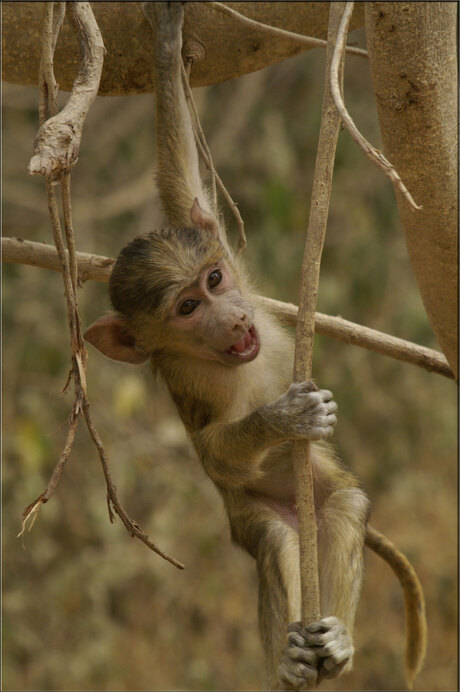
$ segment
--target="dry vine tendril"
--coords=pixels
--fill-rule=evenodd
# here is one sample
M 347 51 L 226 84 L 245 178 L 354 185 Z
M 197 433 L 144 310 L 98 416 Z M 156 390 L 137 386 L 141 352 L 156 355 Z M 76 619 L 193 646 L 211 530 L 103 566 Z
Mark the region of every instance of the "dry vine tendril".
M 193 59 L 189 58 L 187 61 L 187 67 L 182 66 L 182 76 L 185 93 L 192 118 L 192 125 L 194 132 L 195 139 L 199 153 L 203 161 L 210 172 L 213 204 L 215 213 L 218 214 L 216 184 L 216 182 L 229 207 L 235 218 L 238 228 L 238 253 L 245 251 L 247 244 L 243 220 L 236 204 L 231 197 L 228 191 L 217 172 L 214 166 L 209 148 L 203 131 L 201 125 L 197 109 L 193 97 L 192 91 L 189 82 L 189 77 Z
M 43 175 L 46 180 L 49 210 L 54 240 L 63 275 L 72 354 L 72 366 L 64 391 L 68 388 L 73 380 L 75 396 L 69 420 L 69 428 L 64 448 L 45 491 L 23 511 L 22 528 L 19 536 L 23 536 L 30 519 L 29 532 L 35 522 L 39 508 L 51 498 L 63 472 L 71 451 L 80 417 L 84 417 L 90 435 L 98 451 L 107 487 L 107 502 L 110 521 L 114 522 L 116 513 L 132 537 L 136 537 L 152 550 L 178 568 L 183 569 L 183 564 L 159 549 L 126 512 L 118 499 L 116 487 L 112 479 L 107 456 L 91 415 L 86 386 L 86 370 L 87 354 L 84 344 L 76 300 L 78 281 L 78 268 L 71 212 L 70 171 L 77 161 L 82 127 L 89 108 L 97 93 L 102 69 L 104 45 L 89 2 L 69 3 L 71 18 L 83 48 L 78 74 L 68 102 L 61 112 L 57 113 L 57 85 L 54 77 L 53 58 L 58 35 L 64 18 L 66 3 L 60 2 L 44 3 L 44 12 L 39 82 L 40 96 L 39 110 L 40 116 L 40 126 L 34 145 L 34 153 L 29 166 L 29 173 Z M 55 190 L 57 181 L 61 182 L 62 202 L 67 253 L 64 244 Z

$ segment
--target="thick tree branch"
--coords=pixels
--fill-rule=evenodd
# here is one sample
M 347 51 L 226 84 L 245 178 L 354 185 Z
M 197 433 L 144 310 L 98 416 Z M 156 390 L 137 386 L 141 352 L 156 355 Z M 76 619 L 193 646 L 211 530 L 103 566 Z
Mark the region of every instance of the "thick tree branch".
M 206 59 L 194 67 L 191 77 L 191 87 L 216 84 L 266 67 L 311 49 L 312 46 L 293 38 L 273 34 L 256 25 L 250 25 L 236 16 L 226 16 L 212 8 L 208 2 L 189 2 L 187 9 L 187 16 L 184 28 L 184 44 L 189 40 L 202 45 Z M 152 58 L 152 45 L 150 29 L 137 2 L 93 2 L 92 7 L 107 50 L 99 93 L 103 95 L 121 95 L 154 92 L 151 70 Z M 37 86 L 37 80 L 41 35 L 41 2 L 2 2 L 2 72 L 4 81 Z M 227 4 L 249 19 L 294 33 L 301 27 L 304 34 L 324 40 L 327 34 L 329 2 L 272 2 L 232 2 Z M 61 90 L 70 91 L 78 65 L 78 46 L 71 23 L 67 17 L 64 23 L 57 46 L 54 62 L 57 80 Z M 358 3 L 353 19 L 352 29 L 363 25 L 363 3 Z
M 370 58 L 370 67 L 385 155 L 395 166 L 416 199 L 424 206 L 414 215 L 397 188 L 396 197 L 409 255 L 429 320 L 438 341 L 456 375 L 458 371 L 458 315 L 458 11 L 459 3 L 449 2 L 365 2 L 366 36 Z
M 339 317 L 330 316 L 316 311 L 315 320 L 315 332 L 319 334 L 418 366 L 428 371 L 437 373 L 449 378 L 453 378 L 453 374 L 444 356 L 439 352 L 352 322 Z M 47 244 L 13 238 L 2 238 L 2 261 L 12 263 L 34 266 L 58 272 L 62 272 L 55 248 Z M 88 280 L 108 282 L 116 259 L 81 252 L 77 252 L 78 272 L 78 280 L 80 284 Z M 296 327 L 298 310 L 297 306 L 262 296 L 256 298 L 263 308 L 278 318 L 280 322 L 288 326 Z

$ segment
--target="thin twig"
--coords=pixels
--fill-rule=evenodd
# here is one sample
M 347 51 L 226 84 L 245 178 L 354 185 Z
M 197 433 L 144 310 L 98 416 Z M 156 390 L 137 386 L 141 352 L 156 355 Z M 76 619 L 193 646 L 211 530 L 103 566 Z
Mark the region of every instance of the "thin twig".
M 184 69 L 182 66 L 184 88 L 185 94 L 193 115 L 192 124 L 194 131 L 197 147 L 201 157 L 211 174 L 213 187 L 214 209 L 217 214 L 217 205 L 215 185 L 216 181 L 218 186 L 233 214 L 237 223 L 239 236 L 238 243 L 238 252 L 241 253 L 246 248 L 247 244 L 244 228 L 244 223 L 240 213 L 236 204 L 231 197 L 228 191 L 217 172 L 213 164 L 210 150 L 207 144 L 205 136 L 201 126 L 198 113 L 191 89 Z
M 30 531 L 37 517 L 41 505 L 46 503 L 52 495 L 61 477 L 70 454 L 72 448 L 81 411 L 80 406 L 80 400 L 75 399 L 74 405 L 71 416 L 66 440 L 64 448 L 52 474 L 45 490 L 40 496 L 23 511 L 22 520 L 22 527 L 20 532 L 17 537 L 23 537 L 29 520 L 33 518 L 28 530 Z
M 347 2 L 341 23 L 330 70 L 330 86 L 335 105 L 347 130 L 369 159 L 379 167 L 384 173 L 399 189 L 406 199 L 413 210 L 419 210 L 423 207 L 417 205 L 410 193 L 407 189 L 393 165 L 387 160 L 383 153 L 371 145 L 358 130 L 349 113 L 345 106 L 339 82 L 338 72 L 340 63 L 344 54 L 345 44 L 349 24 L 353 10 L 354 2 Z
M 426 370 L 453 379 L 454 375 L 444 355 L 439 352 L 352 322 L 336 316 L 331 316 L 316 312 L 315 317 L 315 333 L 319 334 L 418 366 Z M 2 238 L 2 261 L 38 267 L 63 273 L 55 248 L 47 244 L 13 238 Z M 90 280 L 108 282 L 116 259 L 77 251 L 76 256 L 78 264 L 78 282 Z M 256 296 L 255 300 L 262 308 L 274 316 L 283 324 L 294 327 L 297 325 L 298 306 L 262 296 Z
M 53 63 L 52 58 L 56 44 L 58 35 L 65 15 L 65 3 L 57 3 L 52 2 L 44 4 L 43 9 L 42 44 L 39 71 L 39 126 L 43 126 L 46 120 L 57 113 L 57 98 L 58 86 L 54 76 Z M 54 14 L 55 4 L 57 10 Z
M 327 48 L 327 41 L 325 40 L 307 36 L 262 23 L 244 16 L 232 8 L 219 2 L 212 2 L 206 3 L 211 7 L 217 11 L 227 15 L 238 19 L 243 23 L 254 28 L 261 30 L 266 33 L 288 39 L 301 44 L 306 45 L 312 48 L 317 47 Z M 368 53 L 364 50 L 347 45 L 346 50 L 347 54 L 368 58 Z
M 76 252 L 73 228 L 72 220 L 71 207 L 70 180 L 70 174 L 68 173 L 62 176 L 61 186 L 62 202 L 63 207 L 64 227 L 66 236 L 66 240 L 69 254 L 69 266 L 73 290 L 75 299 L 77 295 L 78 277 L 78 269 L 76 257 Z
M 319 139 L 317 151 L 305 248 L 301 273 L 298 319 L 296 333 L 293 380 L 298 382 L 311 379 L 316 306 L 319 282 L 320 263 L 326 232 L 335 155 L 340 125 L 340 118 L 333 104 L 328 77 L 334 46 L 342 12 L 342 3 L 332 2 L 330 6 L 324 91 Z M 317 533 L 312 470 L 310 456 L 310 445 L 308 441 L 293 441 L 294 468 L 296 480 L 296 503 L 299 526 L 299 541 L 301 588 L 301 604 L 302 624 L 306 626 L 320 618 L 320 602 L 317 545 Z
M 174 558 L 164 552 L 150 540 L 147 534 L 143 532 L 137 523 L 128 516 L 118 499 L 116 488 L 111 477 L 108 460 L 101 440 L 98 434 L 91 416 L 89 402 L 86 397 L 83 404 L 83 409 L 85 418 L 89 432 L 94 443 L 97 448 L 105 479 L 107 488 L 109 515 L 113 518 L 110 507 L 110 503 L 122 521 L 129 533 L 140 540 L 153 551 L 179 569 L 184 569 L 184 565 Z
M 205 151 L 209 165 L 211 174 L 211 184 L 213 204 L 213 210 L 217 215 L 217 202 L 216 179 L 216 172 L 212 161 L 212 157 L 203 131 L 201 125 L 197 109 L 189 83 L 188 76 L 182 61 L 181 62 L 181 74 L 186 97 L 192 109 L 197 135 Z M 189 60 L 188 64 L 191 68 L 191 63 Z

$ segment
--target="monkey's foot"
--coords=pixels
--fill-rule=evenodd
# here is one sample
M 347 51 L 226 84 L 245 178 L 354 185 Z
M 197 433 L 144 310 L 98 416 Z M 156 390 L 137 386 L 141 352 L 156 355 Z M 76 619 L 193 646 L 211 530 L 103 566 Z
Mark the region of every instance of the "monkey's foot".
M 302 633 L 308 648 L 315 651 L 318 660 L 319 680 L 323 678 L 333 678 L 337 676 L 346 668 L 351 669 L 354 648 L 345 626 L 337 617 L 329 616 L 307 626 Z
M 285 689 L 302 690 L 313 690 L 322 679 L 337 677 L 352 661 L 354 648 L 344 625 L 338 618 L 331 616 L 311 624 L 306 628 L 302 628 L 301 623 L 291 623 L 288 628 L 288 644 L 284 652 L 278 671 L 278 675 L 281 683 Z
M 277 672 L 280 684 L 276 689 L 297 690 L 311 690 L 316 687 L 318 676 L 317 657 L 314 649 L 307 647 L 300 623 L 292 623 L 288 629 L 288 644 L 283 654 L 282 659 Z

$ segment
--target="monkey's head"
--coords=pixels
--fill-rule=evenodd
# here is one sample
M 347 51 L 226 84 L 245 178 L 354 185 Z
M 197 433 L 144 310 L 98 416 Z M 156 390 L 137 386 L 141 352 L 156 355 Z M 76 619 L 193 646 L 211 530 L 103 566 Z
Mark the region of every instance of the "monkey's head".
M 134 239 L 120 253 L 110 278 L 110 297 L 116 313 L 99 319 L 88 328 L 84 338 L 110 358 L 131 363 L 140 363 L 149 358 L 182 356 L 217 362 L 230 368 L 256 359 L 260 346 L 258 334 L 253 323 L 254 311 L 242 294 L 234 264 L 215 234 L 191 227 L 180 227 L 152 232 Z

